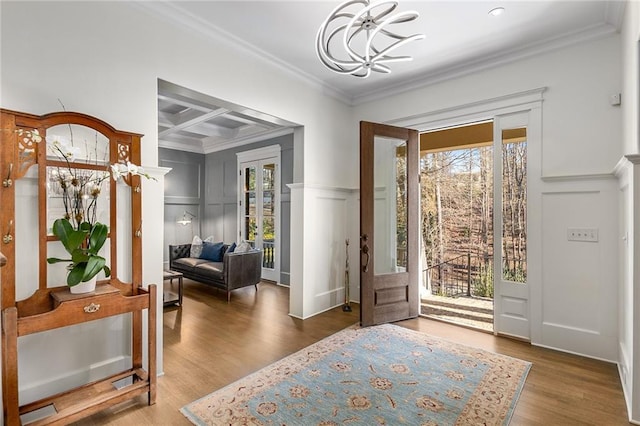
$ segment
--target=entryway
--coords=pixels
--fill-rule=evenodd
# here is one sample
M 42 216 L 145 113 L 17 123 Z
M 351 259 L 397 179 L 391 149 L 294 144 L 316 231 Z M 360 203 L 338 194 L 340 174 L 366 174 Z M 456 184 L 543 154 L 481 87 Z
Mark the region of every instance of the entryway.
M 540 319 L 540 247 L 539 235 L 540 209 L 538 203 L 527 203 L 527 197 L 537 200 L 540 195 L 541 117 L 540 110 L 543 88 L 395 121 L 401 127 L 368 123 L 370 129 L 361 127 L 361 199 L 361 317 L 376 320 L 375 312 L 392 310 L 390 302 L 408 303 L 407 313 L 411 316 L 413 290 L 420 290 L 421 295 L 437 295 L 459 300 L 472 298 L 477 290 L 489 295 L 493 286 L 493 322 L 483 314 L 491 314 L 490 306 L 478 305 L 466 310 L 492 327 L 494 333 L 529 341 L 538 329 L 532 329 L 532 319 L 538 324 Z M 380 165 L 395 165 L 387 175 L 395 179 L 384 184 L 374 180 L 372 170 L 376 155 L 372 154 L 377 135 L 383 135 L 387 128 L 395 132 L 400 140 L 408 140 L 413 132 L 421 131 L 419 146 L 414 151 L 396 144 Z M 372 211 L 372 224 L 376 224 L 376 235 L 390 235 L 386 241 L 394 241 L 395 252 L 390 252 L 396 277 L 375 269 L 379 248 L 372 244 L 373 226 L 364 225 L 362 211 Z M 460 155 L 467 161 L 447 164 L 449 176 L 435 176 L 431 184 L 431 201 L 425 197 L 411 205 L 410 189 L 412 181 L 421 179 L 421 193 L 428 190 L 428 171 L 444 173 L 445 160 L 443 152 L 449 152 L 451 156 Z M 423 143 L 424 135 L 450 130 L 456 133 L 467 133 L 474 126 L 485 127 L 483 136 L 463 135 L 456 143 L 446 136 L 432 146 Z M 403 235 L 414 223 L 410 215 L 418 210 L 423 218 L 415 220 L 423 229 L 407 233 L 409 238 L 414 232 L 420 241 L 413 245 L 409 239 L 404 244 Z M 461 196 L 449 198 L 450 205 L 443 205 L 443 178 L 452 179 L 449 190 Z M 376 213 L 368 201 L 374 189 L 387 210 Z M 459 241 L 457 252 L 447 254 L 447 239 Z M 380 217 L 391 217 L 397 219 L 397 226 L 389 227 Z M 420 258 L 419 271 L 409 265 L 414 258 Z M 407 264 L 408 282 L 404 281 L 403 264 Z M 433 158 L 424 158 L 424 151 L 433 151 Z M 443 274 L 456 279 L 451 283 L 443 278 Z M 445 219 L 454 220 L 454 225 L 445 225 Z M 403 172 L 405 163 L 407 172 L 405 180 Z M 406 286 L 406 291 L 399 291 L 401 285 Z M 409 169 L 416 164 L 415 174 Z M 451 229 L 448 235 L 444 230 L 447 226 Z M 394 282 L 381 281 L 393 277 Z M 414 279 L 410 272 L 419 272 Z M 369 297 L 374 303 L 366 303 Z
M 493 120 L 489 120 L 425 132 L 420 135 L 421 216 L 422 258 L 421 314 L 429 317 L 492 332 L 494 328 L 494 280 L 498 278 L 520 284 L 526 283 L 527 265 L 526 247 L 527 169 L 527 157 L 526 126 L 502 131 L 500 152 L 495 152 Z M 495 209 L 500 209 L 502 226 L 496 224 Z M 501 277 L 495 277 L 494 270 L 502 270 Z M 500 257 L 497 269 L 495 259 L 496 255 Z M 496 192 L 501 201 L 496 205 Z

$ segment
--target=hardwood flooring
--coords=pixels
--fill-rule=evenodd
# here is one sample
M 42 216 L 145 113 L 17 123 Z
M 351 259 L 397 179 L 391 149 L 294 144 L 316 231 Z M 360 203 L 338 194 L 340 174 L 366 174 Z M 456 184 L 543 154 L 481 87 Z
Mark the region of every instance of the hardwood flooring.
M 159 378 L 157 404 L 148 407 L 143 396 L 79 421 L 79 425 L 190 425 L 178 410 L 184 405 L 340 330 L 357 322 L 359 315 L 358 305 L 352 305 L 354 311 L 348 314 L 337 308 L 303 321 L 288 316 L 288 289 L 270 284 L 260 283 L 258 292 L 251 286 L 234 292 L 228 304 L 224 293 L 186 279 L 183 308 L 164 308 L 164 376 Z M 516 408 L 511 425 L 563 425 L 595 425 L 602 426 L 629 425 L 616 365 L 532 346 L 526 343 L 418 317 L 396 324 L 457 342 L 530 361 L 533 365 Z

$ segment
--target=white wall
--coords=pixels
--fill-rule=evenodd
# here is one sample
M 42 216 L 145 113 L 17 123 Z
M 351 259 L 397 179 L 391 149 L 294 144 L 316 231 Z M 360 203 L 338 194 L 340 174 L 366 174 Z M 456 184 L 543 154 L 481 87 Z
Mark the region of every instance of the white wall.
M 640 2 L 631 0 L 626 6 L 621 38 L 622 42 L 622 124 L 623 153 L 629 155 L 628 160 L 624 159 L 620 162 L 619 179 L 620 197 L 619 195 L 620 219 L 619 235 L 621 248 L 619 266 L 621 273 L 619 300 L 619 369 L 630 418 L 640 423 L 640 329 L 637 324 L 640 313 L 640 292 L 637 285 L 640 280 L 640 259 L 637 255 L 640 242 L 640 160 L 636 154 L 640 151 L 639 126 L 640 114 Z
M 640 152 L 640 141 L 639 137 L 640 127 L 638 117 L 640 117 L 640 82 L 638 77 L 640 73 L 639 55 L 640 47 L 640 3 L 636 0 L 627 2 L 622 31 L 622 94 L 623 128 L 624 154 L 634 154 Z
M 540 269 L 539 279 L 530 283 L 532 343 L 617 362 L 617 284 L 618 268 L 617 185 L 612 172 L 622 153 L 621 110 L 609 104 L 609 96 L 621 91 L 620 58 L 620 36 L 614 35 L 606 38 L 583 43 L 477 73 L 365 104 L 355 108 L 356 119 L 381 122 L 399 122 L 401 118 L 450 109 L 542 87 L 547 88 L 543 95 L 542 112 L 542 151 L 540 167 L 530 168 L 529 173 L 540 193 L 539 198 L 531 196 L 529 203 L 540 211 L 537 222 L 530 218 L 530 236 L 541 244 L 541 265 L 530 265 Z M 569 244 L 565 234 L 568 227 L 593 227 L 599 229 L 600 239 L 598 243 Z
M 142 141 L 142 165 L 157 166 L 157 79 L 161 78 L 228 101 L 277 116 L 304 126 L 303 132 L 297 131 L 296 143 L 303 140 L 304 146 L 296 146 L 296 167 L 299 183 L 310 182 L 335 187 L 354 181 L 357 171 L 353 166 L 357 147 L 351 145 L 354 129 L 348 126 L 351 110 L 311 85 L 222 42 L 215 42 L 190 30 L 180 30 L 126 2 L 1 2 L 1 107 L 39 114 L 60 110 L 57 98 L 62 100 L 68 110 L 79 111 L 101 118 L 116 128 L 146 134 Z M 299 250 L 292 259 L 291 290 L 301 297 L 292 297 L 292 312 L 306 317 L 330 307 L 331 300 L 314 296 L 330 291 L 332 285 L 311 274 L 316 270 L 330 270 L 334 264 L 317 265 L 332 259 L 306 256 L 306 250 L 329 245 L 328 236 L 308 244 L 307 235 L 315 225 L 345 220 L 340 210 L 323 212 L 314 222 L 307 220 L 292 221 Z M 152 232 L 163 227 L 163 198 L 162 183 L 144 182 L 143 190 L 143 283 L 161 283 L 163 250 L 162 233 Z M 90 335 L 100 335 L 98 330 L 71 335 L 58 331 L 50 332 L 58 347 L 79 348 Z M 49 351 L 33 349 L 21 352 L 20 363 L 27 366 L 31 363 L 61 364 L 62 355 L 51 356 Z M 38 380 L 62 387 L 61 378 L 89 368 L 80 360 L 57 371 L 43 374 Z M 292 197 L 292 211 L 308 211 L 306 203 L 312 197 Z M 87 348 L 92 359 L 99 359 L 102 353 L 96 344 Z M 104 344 L 112 345 L 111 330 L 104 330 Z M 22 390 L 33 386 L 35 381 L 20 381 Z M 158 330 L 162 330 L 160 314 Z

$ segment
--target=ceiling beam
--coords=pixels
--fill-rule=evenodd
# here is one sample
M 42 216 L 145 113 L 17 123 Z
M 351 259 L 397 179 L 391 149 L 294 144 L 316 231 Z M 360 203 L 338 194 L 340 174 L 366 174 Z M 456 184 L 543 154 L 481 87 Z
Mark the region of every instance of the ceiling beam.
M 196 103 L 192 101 L 185 97 L 174 95 L 169 96 L 169 95 L 158 94 L 158 99 L 170 103 L 179 105 L 188 108 L 199 110 L 204 112 L 211 111 L 212 106 L 208 106 Z
M 215 117 L 225 114 L 230 111 L 223 108 L 218 109 L 205 114 L 202 114 L 190 119 L 188 119 L 178 124 L 173 127 L 163 131 L 158 134 L 158 137 L 163 137 L 170 134 L 178 132 L 184 129 L 201 123 Z

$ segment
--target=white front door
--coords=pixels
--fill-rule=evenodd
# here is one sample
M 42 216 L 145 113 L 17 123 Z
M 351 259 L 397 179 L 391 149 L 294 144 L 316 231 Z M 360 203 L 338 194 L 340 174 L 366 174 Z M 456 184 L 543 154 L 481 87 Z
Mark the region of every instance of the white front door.
M 494 332 L 530 340 L 530 287 L 527 283 L 527 180 L 527 132 L 529 112 L 518 113 L 496 116 L 494 120 L 494 258 Z
M 238 153 L 239 175 L 238 225 L 239 233 L 239 240 L 247 240 L 253 247 L 263 251 L 262 278 L 276 282 L 280 282 L 280 146 L 276 146 Z

